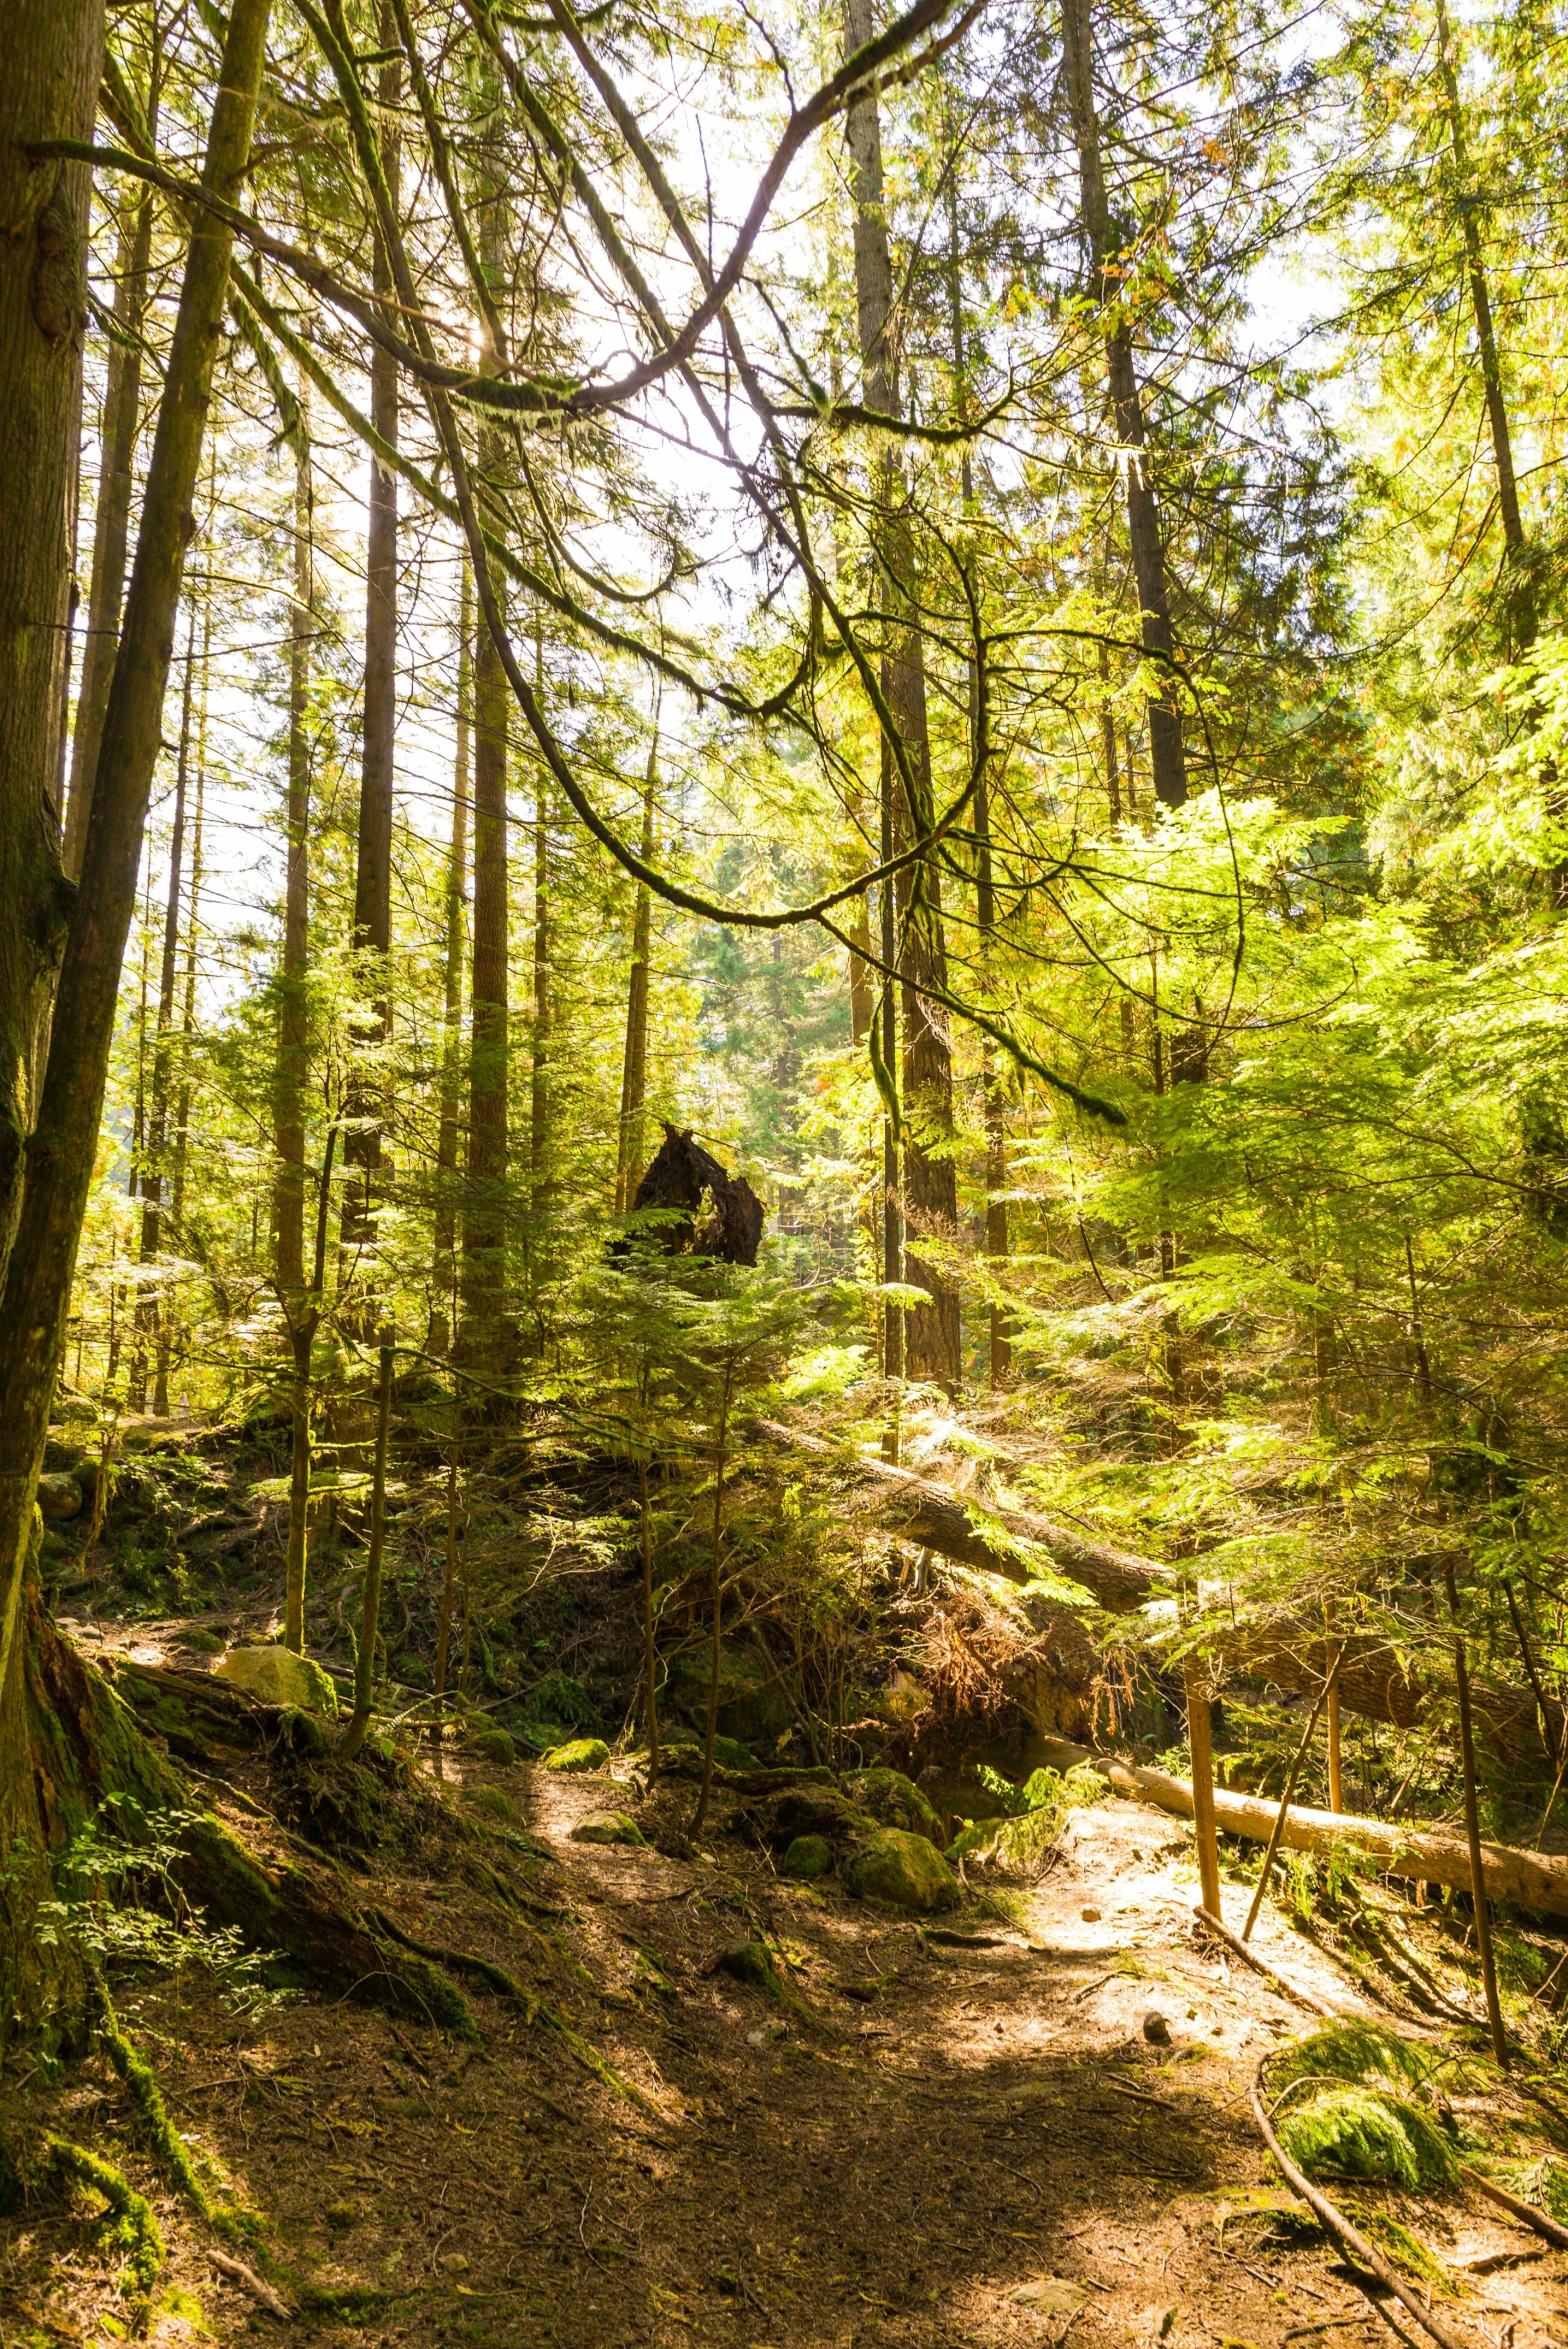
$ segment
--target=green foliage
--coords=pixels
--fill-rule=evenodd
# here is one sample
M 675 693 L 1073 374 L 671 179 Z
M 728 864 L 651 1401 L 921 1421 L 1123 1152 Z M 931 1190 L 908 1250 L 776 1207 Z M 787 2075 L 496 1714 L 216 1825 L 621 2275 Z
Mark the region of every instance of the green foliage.
M 268 1980 L 275 1953 L 256 1948 L 236 1926 L 214 1926 L 185 1900 L 173 1875 L 194 1814 L 143 1809 L 133 1798 L 110 1793 L 54 1859 L 57 1898 L 41 1907 L 40 1939 L 51 1943 L 57 1936 L 73 1943 L 97 1967 L 159 1973 L 194 1965 L 206 1971 L 220 1997 L 235 2012 L 257 2023 L 293 1994 Z

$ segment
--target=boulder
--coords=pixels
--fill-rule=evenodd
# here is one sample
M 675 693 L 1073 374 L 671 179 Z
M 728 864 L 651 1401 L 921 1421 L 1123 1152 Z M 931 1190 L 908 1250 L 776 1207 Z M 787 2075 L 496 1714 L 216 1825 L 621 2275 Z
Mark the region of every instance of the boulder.
M 845 1783 L 858 1806 L 882 1826 L 922 1835 L 940 1850 L 947 1841 L 937 1811 L 915 1783 L 896 1769 L 878 1766 L 851 1774 Z
M 44 1519 L 50 1521 L 66 1520 L 79 1515 L 83 1505 L 83 1487 L 73 1474 L 62 1472 L 41 1474 L 37 1488 L 37 1503 Z
M 859 1839 L 845 1870 L 845 1883 L 854 1896 L 876 1900 L 914 1914 L 927 1914 L 956 1907 L 960 1898 L 960 1885 L 944 1859 L 925 1836 L 896 1829 L 876 1829 Z
M 804 1881 L 814 1879 L 831 1872 L 834 1856 L 832 1846 L 824 1836 L 817 1834 L 796 1835 L 785 1851 L 780 1862 L 781 1873 Z
M 647 1840 L 634 1820 L 622 1813 L 603 1811 L 589 1814 L 571 1830 L 570 1840 L 584 1844 L 629 1846 L 648 1849 Z
M 773 1841 L 785 1844 L 802 1835 L 842 1836 L 871 1823 L 853 1802 L 835 1788 L 811 1785 L 786 1790 L 778 1797 L 774 1809 Z
M 489 1727 L 480 1731 L 472 1740 L 472 1750 L 478 1758 L 494 1764 L 509 1765 L 515 1763 L 517 1756 L 516 1742 L 505 1728 Z
M 610 1756 L 609 1746 L 603 1739 L 585 1736 L 554 1747 L 541 1756 L 542 1766 L 554 1772 L 573 1774 L 598 1770 L 608 1763 Z
M 794 1721 L 794 1705 L 784 1678 L 763 1654 L 725 1642 L 720 1650 L 718 1730 L 725 1737 L 747 1745 L 773 1746 Z M 711 1685 L 711 1649 L 706 1643 L 700 1648 L 675 1658 L 669 1668 L 669 1687 L 672 1700 L 691 1722 L 705 1728 Z
M 330 1676 L 315 1662 L 280 1645 L 231 1648 L 212 1668 L 214 1675 L 225 1679 L 265 1703 L 337 1717 L 338 1707 L 336 1688 Z
M 758 1941 L 745 1941 L 728 1945 L 719 1952 L 713 1962 L 713 1969 L 751 1986 L 777 1992 L 780 1986 L 778 1975 L 766 1946 Z

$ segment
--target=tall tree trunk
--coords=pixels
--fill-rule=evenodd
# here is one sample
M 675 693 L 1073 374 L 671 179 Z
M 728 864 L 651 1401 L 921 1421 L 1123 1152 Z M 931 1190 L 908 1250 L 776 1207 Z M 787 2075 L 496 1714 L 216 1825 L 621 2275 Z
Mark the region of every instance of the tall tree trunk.
M 320 1298 L 306 1296 L 304 1254 L 309 1044 L 310 827 L 312 790 L 312 750 L 310 720 L 311 654 L 314 632 L 313 492 L 305 377 L 299 388 L 301 419 L 295 450 L 293 597 L 291 601 L 285 910 L 279 985 L 279 1022 L 273 1093 L 274 1186 L 272 1208 L 275 1278 L 290 1359 L 291 1476 L 286 1544 L 284 1645 L 303 1654 L 311 1460 L 311 1358 Z M 316 1290 L 322 1277 L 330 1180 L 330 1158 L 317 1201 Z
M 203 616 L 203 644 L 197 727 L 195 795 L 191 831 L 191 850 L 182 1009 L 180 1071 L 171 1132 L 171 1168 L 168 1225 L 177 1245 L 184 1226 L 189 1130 L 192 1102 L 191 1040 L 194 1035 L 198 940 L 204 867 L 204 806 L 207 760 L 211 630 L 210 600 Z M 169 1415 L 169 1378 L 174 1335 L 176 1291 L 168 1290 L 160 1319 L 154 1409 L 157 1416 Z
M 306 1092 L 309 1063 L 308 999 L 312 753 L 309 708 L 314 627 L 313 490 L 305 402 L 306 384 L 301 379 L 301 432 L 295 451 L 293 597 L 291 602 L 285 912 L 278 994 L 278 1030 L 273 1092 L 274 1184 L 272 1210 L 275 1278 L 282 1310 L 290 1325 L 303 1309 L 306 1170 Z
M 985 1249 L 994 1282 L 1009 1253 L 1007 1188 L 1008 1170 L 1005 1100 L 992 1041 L 982 1041 L 982 1082 L 986 1144 Z M 991 831 L 989 774 L 982 768 L 977 775 L 974 803 L 976 846 L 976 919 L 983 980 L 989 985 L 994 957 L 996 923 Z M 955 402 L 956 413 L 966 419 L 969 412 L 967 355 L 965 345 L 956 166 L 947 177 L 949 240 L 948 273 Z M 1012 1377 L 1011 1323 L 1004 1307 L 994 1297 L 988 1309 L 989 1382 L 993 1390 L 1005 1389 Z M 968 664 L 969 746 L 971 761 L 978 753 L 979 678 L 974 654 Z M 973 512 L 974 492 L 972 457 L 966 444 L 961 458 L 961 486 L 966 517 Z
M 508 1155 L 508 927 L 506 781 L 507 685 L 487 629 L 478 630 L 475 648 L 474 806 L 472 950 L 468 1141 L 462 1236 L 462 1302 L 465 1352 L 471 1367 L 488 1375 L 498 1372 L 505 1303 L 506 1186 Z
M 6 386 L 5 431 L 0 451 L 0 885 L 0 1275 L 16 1228 L 49 990 L 63 946 L 70 901 L 61 866 L 59 809 L 86 304 L 83 265 L 90 200 L 89 172 L 77 163 L 28 164 L 25 142 L 91 137 L 101 71 L 103 0 L 10 0 L 0 16 L 0 378 Z
M 116 335 L 109 342 L 100 430 L 101 456 L 85 650 L 73 732 L 69 796 L 65 816 L 64 862 L 72 879 L 79 873 L 92 785 L 115 656 L 125 580 L 141 387 L 141 340 L 148 303 L 148 287 L 156 198 L 151 186 L 133 186 L 120 224 L 113 314 Z M 146 110 L 149 135 L 156 131 L 160 62 L 155 25 L 153 59 Z
M 491 630 L 482 626 L 476 633 L 474 679 L 473 901 L 468 1143 L 463 1220 L 461 1282 L 465 1358 L 475 1373 L 494 1380 L 503 1368 L 505 1332 L 509 1086 L 507 823 L 507 731 L 510 693 Z M 492 293 L 500 296 L 505 265 L 504 206 L 498 191 L 489 186 L 482 216 L 481 258 Z M 497 480 L 505 469 L 504 435 L 492 425 L 481 428 L 479 472 L 484 479 Z M 506 353 L 489 318 L 484 322 L 482 364 L 492 371 L 505 365 Z M 494 583 L 498 602 L 505 596 L 499 578 Z
M 144 1268 L 155 1265 L 162 1248 L 162 1218 L 171 1044 L 176 994 L 185 829 L 195 678 L 195 606 L 188 613 L 184 682 L 156 1016 L 143 1169 L 139 1261 Z M 128 1407 L 145 1410 L 148 1349 L 162 1325 L 163 1308 L 157 1284 L 142 1284 L 137 1307 L 138 1344 Z
M 1155 796 L 1168 808 L 1180 808 L 1187 800 L 1182 721 L 1174 679 L 1167 665 L 1174 651 L 1160 515 L 1146 459 L 1147 435 L 1130 334 L 1119 308 L 1118 256 L 1103 173 L 1094 85 L 1091 0 L 1062 0 L 1065 81 L 1079 158 L 1082 226 L 1091 264 L 1094 292 L 1104 318 L 1104 344 L 1112 418 L 1123 455 L 1130 553 L 1141 606 L 1141 633 L 1144 650 L 1159 667 L 1163 682 L 1146 706 Z
M 618 1137 L 615 1212 L 628 1212 L 635 1196 L 644 1148 L 652 912 L 651 890 L 640 883 L 636 893 L 630 963 Z M 649 756 L 645 783 L 641 845 L 643 863 L 651 863 L 654 846 L 654 814 L 658 753 L 656 739 Z
M 1472 178 L 1456 66 L 1456 50 L 1445 0 L 1436 0 L 1439 70 L 1443 86 L 1452 154 L 1459 184 L 1458 204 L 1485 403 L 1497 476 L 1497 493 L 1507 561 L 1517 562 L 1524 552 L 1525 540 L 1511 444 L 1511 436 L 1488 283 L 1471 185 Z M 1533 599 L 1522 591 L 1514 616 L 1515 641 L 1522 652 L 1536 640 L 1537 624 Z
M 439 1356 L 449 1351 L 456 1318 L 456 1199 L 462 1082 L 461 1044 L 464 914 L 467 894 L 468 824 L 471 776 L 473 609 L 472 579 L 465 557 L 461 588 L 453 810 L 445 889 L 443 1052 L 437 1154 L 433 1260 L 432 1352 Z
M 944 1016 L 935 1010 L 926 989 L 946 989 L 946 954 L 939 881 L 934 863 L 922 859 L 904 879 L 902 977 L 904 1113 L 909 1126 L 903 1158 L 903 1214 L 909 1232 L 952 1244 L 957 1234 L 957 1183 L 954 1163 L 951 1058 Z M 911 777 L 910 791 L 895 792 L 893 835 L 911 838 L 924 828 L 930 810 L 930 752 L 922 639 L 915 611 L 915 555 L 906 512 L 903 467 L 895 454 L 880 461 L 878 545 L 888 623 L 882 683 Z M 867 407 L 890 417 L 901 414 L 894 332 L 892 270 L 877 97 L 874 87 L 863 88 L 849 105 L 846 128 L 854 203 L 854 246 L 858 331 Z M 932 1300 L 905 1315 L 904 1346 L 909 1374 L 955 1387 L 960 1375 L 959 1298 L 948 1276 L 915 1255 L 906 1235 L 904 1277 Z M 871 0 L 844 0 L 845 52 L 857 50 L 873 36 Z M 884 765 L 884 796 L 894 789 L 895 765 Z
M 361 766 L 352 942 L 358 966 L 358 993 L 369 998 L 357 1024 L 360 1044 L 377 1061 L 373 1071 L 360 1066 L 351 1079 L 343 1158 L 354 1171 L 343 1192 L 343 1241 L 348 1251 L 374 1248 L 382 1181 L 386 1086 L 383 1057 L 392 1029 L 389 958 L 391 939 L 391 868 L 395 770 L 398 552 L 398 477 L 392 466 L 373 462 L 370 473 Z M 377 346 L 371 358 L 371 422 L 382 439 L 395 449 L 399 438 L 399 372 L 397 360 Z M 394 268 L 379 231 L 373 231 L 372 287 L 380 307 L 395 314 Z M 383 126 L 395 124 L 402 91 L 401 55 L 382 65 L 377 86 Z M 383 129 L 383 166 L 394 205 L 399 195 L 399 143 L 392 131 Z M 379 38 L 384 49 L 397 41 L 391 11 L 382 9 Z M 360 1317 L 365 1334 L 376 1323 L 375 1305 L 365 1300 Z
M 898 994 L 890 979 L 885 979 L 875 1019 L 883 1080 L 888 1096 L 884 1103 L 882 1187 L 882 1279 L 891 1290 L 904 1281 L 904 1230 L 902 1184 L 902 1134 L 899 1101 Z M 892 1395 L 883 1445 L 885 1459 L 896 1466 L 901 1453 L 900 1388 L 906 1369 L 906 1317 L 903 1307 L 890 1297 L 883 1308 L 883 1371 Z M 880 861 L 887 865 L 895 853 L 897 832 L 892 760 L 887 743 L 880 745 Z M 879 910 L 881 962 L 888 973 L 896 967 L 898 947 L 896 885 L 890 877 L 881 883 Z
M 0 1306 L 0 1804 L 10 1836 L 28 1850 L 39 1840 L 32 1790 L 15 1775 L 27 1751 L 18 1720 L 24 1567 L 55 1379 L 63 1348 L 76 1253 L 96 1156 L 121 963 L 135 898 L 149 792 L 160 748 L 165 690 L 215 361 L 223 333 L 233 232 L 204 212 L 194 219 L 143 502 L 142 519 L 95 778 L 79 891 L 63 958 L 37 1124 L 27 1143 L 21 1212 Z M 211 193 L 231 200 L 248 162 L 270 0 L 232 0 L 202 177 Z M 27 1871 L 12 1865 L 0 1896 L 0 2017 L 39 2017 L 59 1990 L 38 1940 L 36 1907 L 16 1896 Z M 63 68 L 62 19 L 80 12 L 26 0 L 5 13 L 5 48 L 15 42 L 14 72 L 0 72 L 1 105 L 14 108 L 18 81 L 35 89 L 45 59 L 52 78 Z M 76 92 L 71 113 L 34 104 L 0 136 L 0 176 L 14 170 L 15 137 L 89 131 L 99 69 L 97 14 L 80 13 L 86 88 Z M 45 570 L 33 580 L 42 591 L 32 611 L 61 612 L 64 598 Z M 57 513 L 51 542 L 46 508 L 37 515 L 41 543 L 59 554 L 70 542 Z M 10 645 L 27 671 L 36 656 L 13 626 Z M 10 530 L 0 530 L 0 567 L 12 559 Z M 7 217 L 23 209 L 16 190 Z M 49 779 L 35 768 L 41 797 Z
M 549 812 L 548 788 L 542 766 L 537 771 L 534 836 L 533 1005 L 530 1084 L 530 1170 L 535 1252 L 539 1248 L 549 1191 L 550 1123 L 550 1068 L 553 995 L 551 960 L 552 938 Z

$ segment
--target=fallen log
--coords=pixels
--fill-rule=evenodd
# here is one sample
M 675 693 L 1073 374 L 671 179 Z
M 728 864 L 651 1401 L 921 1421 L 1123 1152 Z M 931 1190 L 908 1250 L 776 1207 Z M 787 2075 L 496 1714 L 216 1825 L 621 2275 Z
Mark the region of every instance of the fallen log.
M 1118 1549 L 1034 1513 L 984 1504 L 907 1470 L 843 1450 L 776 1420 L 753 1421 L 757 1433 L 847 1472 L 874 1495 L 875 1516 L 888 1530 L 949 1560 L 1022 1584 L 1048 1566 L 1076 1581 L 1107 1613 L 1133 1614 L 1152 1601 L 1174 1599 L 1182 1580 L 1171 1566 Z M 1406 1730 L 1420 1726 L 1433 1699 L 1446 1706 L 1452 1695 L 1451 1681 L 1415 1674 L 1391 1644 L 1376 1635 L 1348 1633 L 1329 1644 L 1320 1625 L 1240 1625 L 1217 1640 L 1213 1654 L 1227 1666 L 1284 1689 L 1316 1697 L 1337 1653 L 1341 1658 L 1337 1685 L 1341 1709 Z M 1491 1748 L 1513 1764 L 1556 1766 L 1544 1743 L 1536 1694 L 1471 1678 L 1471 1698 L 1477 1729 Z M 1560 1743 L 1564 1735 L 1564 1714 L 1548 1699 L 1548 1733 Z
M 901 1537 L 959 1563 L 1022 1583 L 1053 1567 L 1081 1583 L 1103 1609 L 1116 1613 L 1134 1613 L 1152 1597 L 1175 1597 L 1180 1584 L 1170 1568 L 1094 1540 L 1031 1512 L 981 1505 L 947 1487 L 890 1464 L 861 1456 L 849 1458 L 838 1448 L 777 1421 L 757 1420 L 752 1425 L 766 1437 L 851 1471 L 857 1481 L 883 1489 L 883 1504 L 878 1513 Z
M 1342 1850 L 1378 1859 L 1389 1874 L 1471 1890 L 1469 1848 L 1461 1836 L 1291 1805 L 1279 1840 L 1288 1848 L 1309 1851 Z M 1568 1916 L 1568 1858 L 1485 1842 L 1481 1849 L 1487 1895 L 1542 1914 Z M 1095 1756 L 1093 1762 L 1117 1792 L 1183 1817 L 1193 1815 L 1191 1783 L 1162 1771 Z M 1222 1832 L 1267 1844 L 1278 1816 L 1277 1803 L 1215 1788 L 1216 1823 Z

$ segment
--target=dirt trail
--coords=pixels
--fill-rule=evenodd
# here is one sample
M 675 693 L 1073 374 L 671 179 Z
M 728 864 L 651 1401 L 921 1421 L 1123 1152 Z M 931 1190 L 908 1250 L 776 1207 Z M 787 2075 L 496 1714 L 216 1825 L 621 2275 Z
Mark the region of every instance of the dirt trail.
M 476 1996 L 483 2052 L 355 2004 L 303 1997 L 244 2027 L 192 1980 L 124 1994 L 123 2014 L 163 2078 L 177 2123 L 261 2210 L 286 2289 L 367 2287 L 355 2332 L 322 2308 L 278 2323 L 213 2266 L 210 2234 L 169 2201 L 106 2070 L 28 2091 L 34 2117 L 110 2151 L 159 2208 L 172 2244 L 168 2294 L 149 2331 L 156 2342 L 255 2336 L 565 2349 L 707 2341 L 722 2349 L 1066 2343 L 1271 2349 L 1389 2331 L 1375 2305 L 1266 2179 L 1246 2092 L 1261 2052 L 1310 2020 L 1195 1938 L 1190 1837 L 1175 1821 L 1116 1801 L 1071 1816 L 1057 1866 L 1002 1922 L 970 1910 L 926 1928 L 778 1878 L 718 1817 L 702 1854 L 682 1859 L 571 1842 L 584 1813 L 635 1798 L 626 1782 L 448 1759 L 445 1779 L 527 1904 L 520 1916 L 462 1882 L 385 1874 L 362 1886 L 424 1940 L 480 1953 L 537 1982 L 643 2102 L 591 2078 L 558 2035 L 499 1998 Z M 1568 2264 L 1481 2207 L 1406 2212 L 1462 2283 L 1448 2319 L 1489 2349 L 1568 2342 Z M 82 2216 L 54 2202 L 6 2223 L 4 2346 L 109 2341 L 104 2315 L 123 2317 Z M 762 1928 L 791 1961 L 795 2007 L 712 1970 L 718 1952 Z M 1350 2007 L 1357 1999 L 1310 1946 L 1275 1920 L 1260 1941 L 1281 1971 Z M 1162 2017 L 1169 2045 L 1145 2036 L 1150 2012 Z

